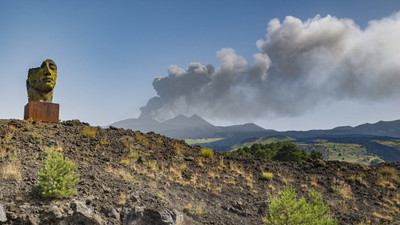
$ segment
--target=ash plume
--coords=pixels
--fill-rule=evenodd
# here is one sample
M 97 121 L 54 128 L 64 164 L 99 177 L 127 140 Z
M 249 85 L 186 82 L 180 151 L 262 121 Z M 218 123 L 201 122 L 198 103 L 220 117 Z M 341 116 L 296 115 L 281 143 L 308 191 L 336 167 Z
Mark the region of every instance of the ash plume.
M 325 17 L 317 16 L 306 21 L 290 16 L 286 17 L 282 23 L 277 18 L 270 21 L 267 28 L 266 38 L 256 42 L 259 52 L 254 55 L 254 62 L 250 63 L 245 59 L 237 55 L 233 49 L 222 49 L 216 53 L 221 65 L 217 70 L 211 65 L 204 66 L 199 63 L 192 63 L 185 69 L 170 65 L 167 77 L 156 78 L 153 82 L 153 86 L 157 93 L 141 110 L 141 116 L 164 120 L 179 114 L 189 115 L 196 114 L 210 118 L 237 119 L 246 119 L 273 116 L 296 116 L 314 108 L 322 103 L 346 99 L 358 101 L 377 101 L 387 98 L 398 98 L 400 94 L 400 21 L 400 12 L 387 18 L 371 21 L 365 29 L 361 29 L 350 19 L 339 19 L 329 15 Z

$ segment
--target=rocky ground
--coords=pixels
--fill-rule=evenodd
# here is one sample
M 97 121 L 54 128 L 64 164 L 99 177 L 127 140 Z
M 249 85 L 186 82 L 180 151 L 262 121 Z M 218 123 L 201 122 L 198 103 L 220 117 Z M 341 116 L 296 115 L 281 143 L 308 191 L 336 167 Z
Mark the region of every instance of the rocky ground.
M 217 153 L 210 157 L 202 156 L 200 146 L 188 146 L 184 141 L 172 139 L 151 132 L 146 134 L 136 131 L 113 128 L 104 129 L 76 121 L 68 121 L 57 124 L 47 123 L 39 123 L 17 120 L 0 120 L 0 224 L 182 224 L 262 224 L 263 218 L 268 212 L 268 200 L 270 196 L 275 196 L 287 185 L 293 186 L 299 195 L 307 197 L 307 190 L 314 189 L 323 194 L 324 202 L 330 205 L 332 216 L 338 218 L 340 224 L 397 224 L 400 220 L 399 164 L 381 164 L 371 167 L 334 161 L 310 161 L 299 163 L 272 162 L 256 158 Z M 77 195 L 67 198 L 48 200 L 37 195 L 37 174 L 41 167 L 41 161 L 49 151 L 59 151 L 77 163 L 80 176 Z M 263 179 L 263 172 L 269 172 L 273 174 L 272 180 Z

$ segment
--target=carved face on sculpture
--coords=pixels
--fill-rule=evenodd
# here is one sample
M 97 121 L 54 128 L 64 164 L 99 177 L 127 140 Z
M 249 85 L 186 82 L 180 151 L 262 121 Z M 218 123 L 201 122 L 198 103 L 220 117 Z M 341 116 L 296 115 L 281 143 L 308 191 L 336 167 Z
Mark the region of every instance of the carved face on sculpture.
M 29 69 L 27 83 L 27 88 L 29 101 L 52 102 L 53 94 L 53 90 L 55 86 L 57 77 L 57 67 L 53 60 L 48 59 L 42 62 L 41 67 Z

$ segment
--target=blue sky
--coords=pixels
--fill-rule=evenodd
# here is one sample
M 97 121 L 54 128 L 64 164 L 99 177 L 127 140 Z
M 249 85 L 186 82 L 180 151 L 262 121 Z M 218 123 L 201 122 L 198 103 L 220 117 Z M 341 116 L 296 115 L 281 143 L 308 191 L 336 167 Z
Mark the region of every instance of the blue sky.
M 185 69 L 191 62 L 199 62 L 204 65 L 211 64 L 218 68 L 220 63 L 215 54 L 223 48 L 233 48 L 237 54 L 252 63 L 254 54 L 259 51 L 256 45 L 256 40 L 265 39 L 266 29 L 271 19 L 278 18 L 281 22 L 289 15 L 304 21 L 319 14 L 323 17 L 329 14 L 338 18 L 351 18 L 362 30 L 368 25 L 368 21 L 390 16 L 400 10 L 400 2 L 395 0 L 375 1 L 233 1 L 147 1 L 0 1 L 0 8 L 0 118 L 23 118 L 23 107 L 27 102 L 25 82 L 28 69 L 39 66 L 44 59 L 52 58 L 58 66 L 58 79 L 54 94 L 54 102 L 61 105 L 60 119 L 77 119 L 88 122 L 93 125 L 105 125 L 127 118 L 139 117 L 140 112 L 139 108 L 145 105 L 150 98 L 157 95 L 152 86 L 154 77 L 168 76 L 168 67 L 173 64 Z M 360 123 L 399 119 L 400 100 L 392 99 L 373 101 L 356 101 L 352 100 L 334 101 L 327 105 L 320 104 L 313 109 L 296 116 L 281 116 L 229 119 L 204 116 L 217 124 L 228 124 L 248 122 L 256 122 L 264 127 L 281 130 L 294 129 L 329 128 L 341 125 L 356 125 Z

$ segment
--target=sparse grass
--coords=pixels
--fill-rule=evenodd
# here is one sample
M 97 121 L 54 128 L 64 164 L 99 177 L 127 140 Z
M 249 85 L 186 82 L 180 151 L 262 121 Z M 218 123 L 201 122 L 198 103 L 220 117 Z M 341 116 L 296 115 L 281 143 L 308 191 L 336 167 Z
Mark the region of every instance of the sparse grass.
M 22 201 L 23 199 L 23 195 L 21 191 L 17 188 L 15 192 L 15 200 L 18 201 Z
M 197 180 L 197 173 L 195 174 L 191 177 L 190 178 L 190 183 L 194 184 L 192 185 L 196 184 Z
M 246 183 L 247 187 L 251 188 L 252 190 L 253 186 L 253 177 L 251 173 L 247 175 L 246 178 Z
M 1 159 L 4 159 L 6 157 L 7 153 L 6 149 L 4 147 L 0 147 L 0 155 Z
M 205 216 L 206 213 L 204 209 L 202 208 L 204 207 L 199 206 L 195 208 L 193 207 L 191 203 L 187 204 L 184 208 L 184 210 L 193 215 L 195 215 L 201 218 L 201 217 Z
M 203 168 L 204 165 L 202 161 L 202 158 L 198 158 L 197 160 L 196 158 L 196 162 L 199 167 Z
M 107 137 L 105 137 L 101 139 L 100 144 L 103 145 L 109 145 L 109 141 Z
M 165 198 L 165 195 L 163 191 L 160 191 L 157 195 L 158 198 L 163 199 Z
M 174 147 L 176 154 L 176 155 L 180 156 L 182 153 L 182 147 L 180 143 L 179 142 L 175 142 Z
M 357 225 L 370 225 L 371 223 L 371 221 L 367 219 L 363 219 L 363 220 L 357 223 Z
M 208 158 L 212 158 L 214 154 L 214 151 L 211 149 L 205 148 L 201 150 L 200 155 L 203 157 Z
M 182 177 L 182 172 L 181 171 L 176 169 L 177 168 L 172 167 L 168 170 L 178 178 L 181 179 Z
M 32 126 L 29 121 L 26 121 L 25 125 L 22 127 L 22 130 L 25 131 L 30 131 L 32 128 Z
M 96 134 L 97 134 L 97 130 L 95 128 L 91 127 L 84 127 L 81 131 L 82 135 L 87 138 L 90 139 L 95 138 Z
M 349 208 L 347 202 L 346 204 L 346 200 L 336 200 L 338 199 L 330 201 L 329 200 L 329 205 L 330 205 L 338 211 L 344 214 L 346 214 L 347 213 Z
M 274 177 L 273 173 L 269 172 L 263 172 L 262 176 L 264 180 L 266 180 L 271 181 L 273 178 Z
M 316 175 L 314 175 L 310 177 L 310 182 L 311 186 L 316 187 L 318 186 L 318 179 Z
M 120 140 L 124 145 L 126 149 L 131 149 L 132 145 L 135 141 L 135 139 L 133 137 L 129 136 L 124 136 L 120 138 Z
M 12 179 L 18 182 L 20 182 L 22 179 L 20 171 L 20 168 L 18 163 L 14 161 L 13 161 L 5 163 L 2 167 L 2 178 L 6 180 Z
M 270 189 L 273 191 L 277 190 L 276 189 L 272 184 L 269 184 L 268 187 Z
M 337 194 L 347 199 L 351 198 L 352 193 L 351 188 L 351 186 L 346 183 L 342 180 L 341 180 L 334 178 L 333 181 L 333 185 L 331 186 L 333 193 Z
M 367 165 L 360 163 L 362 164 L 359 164 L 361 168 L 365 171 L 369 170 L 368 169 Z
M 224 178 L 223 183 L 234 185 L 236 184 L 235 180 L 231 177 L 227 179 L 225 179 Z
M 385 166 L 378 169 L 379 178 L 378 179 L 376 182 L 376 184 L 384 187 L 395 188 L 395 183 L 398 183 L 400 180 L 398 173 L 396 169 L 392 167 Z
M 139 134 L 136 138 L 137 141 L 142 144 L 143 147 L 147 147 L 149 146 L 149 142 L 147 138 L 145 138 L 147 137 L 141 134 Z
M 372 215 L 373 216 L 377 218 L 391 221 L 393 220 L 393 217 L 389 215 L 383 215 L 377 212 L 373 212 Z
M 119 205 L 126 205 L 126 202 L 129 197 L 129 195 L 125 193 L 122 193 L 121 191 L 118 202 L 116 203 Z
M 11 132 L 9 132 L 5 134 L 4 141 L 7 145 L 13 137 L 15 135 Z
M 189 185 L 190 183 L 191 182 L 181 179 L 177 180 L 174 182 L 183 186 Z
M 137 182 L 137 178 L 136 178 L 132 175 L 126 169 L 122 168 L 118 169 L 119 170 L 114 169 L 110 166 L 107 167 L 107 172 L 114 175 L 116 177 L 124 180 L 128 182 L 135 183 Z
M 187 168 L 187 164 L 183 163 L 182 164 L 178 164 L 177 167 L 179 170 L 185 170 Z
M 139 157 L 139 153 L 135 151 L 131 151 L 128 157 L 129 159 L 134 161 L 135 163 L 137 161 Z
M 215 187 L 214 191 L 213 189 L 213 194 L 218 195 L 220 192 L 221 194 L 222 188 L 222 186 L 217 186 L 219 187 Z
M 201 218 L 204 216 L 205 216 L 206 213 L 204 209 L 200 206 L 199 206 L 194 210 L 193 214 L 196 215 Z
M 130 163 L 129 159 L 121 159 L 120 164 L 125 167 L 127 167 Z
M 34 132 L 34 133 L 31 134 L 31 137 L 37 142 L 35 143 L 42 144 L 42 136 L 39 134 Z
M 44 127 L 44 124 L 38 121 L 34 121 L 36 122 L 33 122 L 33 124 L 35 127 L 40 129 Z
M 61 152 L 63 151 L 63 147 L 61 145 L 57 145 L 57 147 L 53 146 L 47 147 L 49 146 L 45 146 L 44 148 L 44 152 L 47 154 L 50 154 L 54 151 Z
M 17 129 L 17 127 L 13 125 L 11 125 L 10 124 L 9 129 L 11 132 L 15 132 Z
M 221 156 L 220 161 L 218 165 L 217 169 L 221 171 L 225 168 L 226 168 L 226 164 L 225 166 L 224 161 L 222 157 Z
M 143 165 L 147 167 L 149 169 L 153 171 L 158 171 L 159 169 L 159 168 L 158 164 L 156 160 L 143 160 Z

